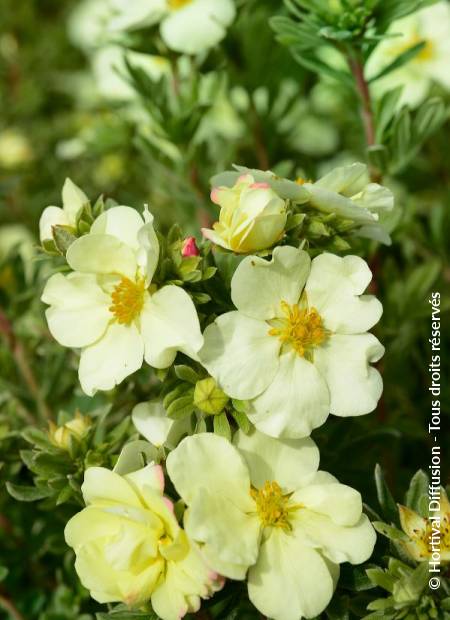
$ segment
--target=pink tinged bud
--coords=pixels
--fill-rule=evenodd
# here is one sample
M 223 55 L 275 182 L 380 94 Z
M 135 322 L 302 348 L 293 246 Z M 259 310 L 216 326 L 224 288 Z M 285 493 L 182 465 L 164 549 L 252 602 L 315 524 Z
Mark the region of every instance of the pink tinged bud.
M 161 465 L 156 465 L 155 468 L 155 473 L 158 483 L 159 483 L 161 492 L 164 492 L 165 482 L 163 468 L 162 469 Z
M 219 188 L 213 188 L 210 194 L 211 201 L 216 204 L 219 204 Z
M 251 190 L 252 189 L 269 189 L 270 187 L 268 183 L 264 182 L 256 182 L 250 185 Z
M 181 252 L 183 257 L 199 256 L 200 252 L 197 246 L 195 237 L 187 237 L 183 242 L 182 248 Z

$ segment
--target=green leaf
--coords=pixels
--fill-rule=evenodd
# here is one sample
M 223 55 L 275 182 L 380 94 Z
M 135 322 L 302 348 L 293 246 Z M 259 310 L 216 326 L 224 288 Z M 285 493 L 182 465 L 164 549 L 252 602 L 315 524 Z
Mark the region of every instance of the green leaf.
M 6 567 L 2 565 L 1 567 L 0 565 L 0 582 L 4 580 L 7 576 L 9 572 L 9 569 Z
M 441 126 L 448 116 L 448 112 L 444 103 L 441 99 L 436 97 L 428 100 L 420 107 L 414 120 L 413 127 L 415 138 L 420 145 L 428 136 L 432 134 Z
M 379 143 L 384 143 L 383 137 L 386 129 L 395 115 L 397 109 L 397 105 L 403 90 L 403 86 L 400 86 L 392 90 L 387 91 L 381 98 L 377 105 L 376 112 L 376 141 Z
M 23 438 L 27 442 L 44 449 L 54 448 L 50 441 L 47 433 L 33 427 L 28 427 L 21 433 Z
M 392 526 L 382 522 L 376 521 L 372 523 L 375 529 L 380 533 L 385 536 L 389 539 L 395 541 L 408 541 L 408 538 L 404 532 Z
M 14 484 L 10 482 L 6 482 L 6 487 L 9 494 L 16 500 L 26 502 L 30 502 L 40 500 L 48 497 L 52 494 L 52 490 L 48 488 L 43 489 L 31 486 L 23 486 Z
M 64 256 L 71 244 L 75 241 L 77 237 L 73 234 L 72 229 L 61 225 L 56 225 L 52 227 L 53 237 L 56 246 L 59 252 Z
M 426 497 L 428 501 L 428 490 L 429 480 L 427 474 L 422 470 L 418 470 L 412 478 L 407 492 L 405 498 L 405 505 L 424 517 L 428 517 L 428 510 L 426 514 L 421 514 L 422 503 L 423 505 L 422 498 Z
M 422 41 L 412 46 L 400 54 L 388 65 L 368 81 L 372 83 L 399 68 L 414 58 L 426 45 L 426 41 Z
M 245 434 L 249 434 L 253 427 L 247 416 L 244 412 L 233 409 L 231 410 L 231 414 L 236 422 L 238 426 Z
M 393 137 L 392 142 L 393 156 L 395 160 L 400 162 L 404 159 L 408 159 L 410 152 L 412 132 L 411 125 L 411 115 L 408 108 L 404 106 L 395 119 L 393 125 Z
M 387 521 L 392 522 L 398 525 L 399 521 L 398 511 L 396 503 L 393 498 L 386 483 L 382 470 L 378 463 L 375 468 L 375 480 L 378 500 L 383 514 Z
M 135 440 L 124 445 L 114 467 L 113 471 L 121 475 L 125 475 L 142 468 L 148 463 L 152 461 L 156 461 L 158 456 L 158 450 L 150 442 L 143 440 Z
M 189 390 L 187 394 L 174 400 L 166 409 L 168 417 L 177 420 L 182 419 L 192 414 L 194 409 L 193 394 L 193 390 Z
M 215 433 L 228 439 L 231 440 L 231 429 L 225 412 L 214 416 L 213 421 L 214 433 Z
M 395 582 L 395 578 L 386 571 L 378 567 L 373 569 L 367 569 L 366 572 L 368 577 L 373 584 L 384 589 L 389 592 L 393 592 Z
M 176 376 L 181 380 L 194 384 L 201 378 L 194 369 L 189 366 L 185 365 L 175 365 L 174 369 Z

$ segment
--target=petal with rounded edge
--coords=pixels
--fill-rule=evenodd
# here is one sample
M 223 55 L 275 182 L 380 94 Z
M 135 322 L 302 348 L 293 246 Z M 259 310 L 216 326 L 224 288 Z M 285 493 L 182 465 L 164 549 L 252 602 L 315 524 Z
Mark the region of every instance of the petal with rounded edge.
M 249 571 L 248 582 L 248 591 L 250 600 L 261 613 L 268 617 L 280 620 L 298 620 L 303 617 L 310 618 L 317 616 L 325 609 L 332 597 L 335 586 L 334 576 L 328 564 L 319 552 L 305 544 L 301 537 L 286 534 L 283 530 L 273 529 L 269 536 L 261 546 L 258 561 Z
M 299 438 L 309 436 L 312 430 L 322 425 L 328 417 L 329 409 L 329 392 L 326 382 L 313 364 L 292 352 L 288 352 L 281 355 L 278 371 L 268 388 L 257 397 L 250 402 L 249 418 L 259 431 L 274 437 Z
M 184 438 L 176 449 L 169 454 L 166 464 L 168 474 L 180 496 L 185 500 L 188 505 L 194 500 L 196 494 L 200 488 L 204 488 L 210 492 L 218 493 L 230 499 L 244 510 L 251 510 L 255 507 L 250 495 L 250 479 L 248 470 L 244 460 L 235 447 L 223 437 L 210 433 L 202 433 Z
M 144 351 L 144 343 L 135 325 L 121 325 L 113 322 L 100 340 L 82 350 L 79 368 L 79 377 L 82 389 L 87 395 L 91 396 L 98 390 L 111 390 L 128 376 L 137 370 L 142 366 Z
M 84 500 L 87 505 L 108 502 L 142 508 L 142 503 L 131 485 L 127 482 L 125 478 L 117 474 L 106 468 L 100 467 L 90 467 L 85 471 L 83 484 L 81 488 Z
M 362 501 L 360 493 L 351 487 L 336 482 L 328 481 L 325 484 L 315 483 L 310 484 L 296 491 L 292 497 L 293 503 L 299 503 L 310 510 L 328 516 L 336 525 L 351 526 L 358 522 L 362 513 Z
M 136 405 L 132 412 L 132 420 L 134 425 L 140 434 L 156 447 L 160 447 L 164 445 L 173 448 L 178 444 L 181 437 L 188 432 L 190 425 L 189 417 L 179 420 L 174 420 L 169 417 L 160 399 L 147 402 L 143 402 Z
M 71 273 L 67 276 L 57 273 L 50 277 L 46 284 L 41 298 L 44 303 L 50 304 L 50 308 L 46 309 L 46 316 L 49 329 L 54 338 L 61 344 L 68 347 L 83 347 L 93 343 L 103 336 L 112 317 L 109 309 L 110 299 L 97 284 L 95 276 L 89 274 Z
M 88 234 L 79 238 L 70 245 L 66 255 L 66 259 L 69 265 L 73 270 L 87 273 L 106 274 L 121 274 L 131 278 L 135 278 L 137 266 L 135 252 L 128 246 L 112 235 Z
M 107 235 L 115 237 L 134 250 L 137 250 L 139 246 L 138 239 L 139 230 L 145 225 L 142 216 L 133 208 L 126 206 L 116 206 L 103 212 L 94 222 L 90 230 L 90 234 Z
M 236 9 L 233 0 L 215 0 L 213 4 L 208 0 L 195 0 L 184 7 L 171 13 L 161 24 L 161 37 L 170 49 L 187 54 L 197 54 L 215 45 L 224 38 L 227 28 L 234 19 Z
M 256 513 L 256 507 L 253 502 L 253 512 L 247 511 L 239 502 L 227 495 L 203 487 L 197 491 L 193 501 L 189 506 L 188 517 L 185 522 L 186 531 L 189 537 L 198 543 L 208 545 L 210 552 L 209 560 L 211 563 L 212 553 L 222 562 L 238 564 L 247 568 L 257 562 L 259 542 L 261 531 L 261 523 Z M 212 562 L 211 568 L 219 573 L 219 566 Z
M 308 482 L 317 470 L 319 463 L 319 451 L 316 445 L 310 438 L 298 439 L 274 439 L 255 430 L 247 435 L 240 430 L 234 435 L 233 442 L 243 456 L 249 468 L 252 485 L 257 488 L 261 488 L 266 481 L 276 481 L 281 487 L 285 494 L 296 490 Z
M 372 554 L 376 540 L 375 531 L 366 515 L 362 515 L 355 525 L 348 526 L 340 526 L 325 515 L 306 509 L 301 509 L 295 513 L 294 528 L 298 528 L 312 546 L 319 548 L 331 561 L 336 563 L 349 562 L 353 564 L 359 564 L 369 559 Z
M 229 312 L 218 317 L 215 322 L 208 326 L 204 333 L 205 344 L 199 355 L 202 363 L 208 371 L 216 380 L 225 393 L 233 398 L 244 399 L 252 398 L 256 396 L 269 386 L 277 372 L 279 362 L 278 357 L 280 346 L 279 340 L 269 335 L 269 325 L 265 322 L 250 318 L 238 312 Z
M 384 348 L 371 333 L 356 335 L 343 335 L 337 334 L 330 336 L 326 342 L 315 350 L 314 364 L 327 382 L 330 394 L 330 413 L 342 417 L 362 415 L 369 413 L 375 409 L 382 392 L 383 385 L 380 373 L 369 364 L 379 361 L 384 352 Z
M 325 327 L 333 332 L 348 334 L 358 334 L 366 331 L 378 322 L 382 314 L 382 305 L 373 295 L 361 295 L 372 279 L 372 274 L 366 262 L 358 256 L 349 256 L 341 257 L 328 253 L 324 253 L 313 259 L 310 274 L 305 287 L 309 305 L 316 308 L 324 321 Z
M 72 226 L 75 225 L 76 217 L 81 208 L 90 201 L 86 195 L 77 185 L 72 182 L 70 178 L 66 178 L 62 191 L 62 199 L 64 212 L 66 213 L 69 221 Z
M 201 333 L 197 312 L 194 304 L 188 294 L 180 287 L 169 285 L 160 289 L 146 301 L 141 316 L 141 331 L 145 346 L 145 360 L 151 366 L 157 368 L 166 368 L 172 364 L 179 350 L 193 359 L 198 359 L 197 354 L 203 345 L 203 337 Z
M 56 225 L 69 226 L 73 225 L 64 210 L 59 207 L 53 206 L 49 206 L 44 209 L 41 215 L 39 222 L 39 230 L 41 243 L 42 242 L 53 239 L 53 232 L 52 228 Z
M 240 263 L 233 276 L 231 284 L 233 302 L 240 312 L 250 317 L 262 320 L 272 319 L 277 316 L 281 316 L 280 309 L 280 302 L 284 301 L 291 305 L 297 303 L 299 299 L 310 269 L 310 258 L 305 251 L 288 246 L 274 248 L 271 262 L 256 256 L 247 257 Z

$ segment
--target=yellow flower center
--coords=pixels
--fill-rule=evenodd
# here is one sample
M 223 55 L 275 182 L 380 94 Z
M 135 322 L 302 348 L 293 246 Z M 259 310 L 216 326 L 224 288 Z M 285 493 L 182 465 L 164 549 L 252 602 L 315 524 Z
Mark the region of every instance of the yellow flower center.
M 186 5 L 192 2 L 192 0 L 167 0 L 169 8 L 172 10 L 178 10 L 182 8 Z
M 112 303 L 109 309 L 114 315 L 118 323 L 129 325 L 140 313 L 143 307 L 144 302 L 145 282 L 143 278 L 138 278 L 135 282 L 124 276 L 123 276 L 120 281 L 115 287 L 111 295 Z
M 413 61 L 423 62 L 431 60 L 435 54 L 435 47 L 433 41 L 427 40 L 420 37 L 418 33 L 414 33 L 406 42 L 399 42 L 399 44 L 394 46 L 393 53 L 397 56 L 402 53 L 414 46 L 422 42 L 426 44 L 424 46 L 420 51 L 413 59 Z
M 290 530 L 291 526 L 289 522 L 289 513 L 300 506 L 288 506 L 289 500 L 289 495 L 283 495 L 281 488 L 276 481 L 266 481 L 261 489 L 252 488 L 250 493 L 256 504 L 257 512 L 259 519 L 264 527 L 269 526 L 277 527 L 286 530 Z
M 285 317 L 275 319 L 270 322 L 273 327 L 269 331 L 269 335 L 274 336 L 279 338 L 283 344 L 291 346 L 295 350 L 297 354 L 303 357 L 309 357 L 311 353 L 312 349 L 322 344 L 328 337 L 328 332 L 323 325 L 323 321 L 320 315 L 314 307 L 301 309 L 298 305 L 290 305 L 284 301 L 280 304 Z
M 439 544 L 441 554 L 450 551 L 450 514 L 446 514 L 441 520 L 439 526 L 437 522 L 433 523 L 430 519 L 426 519 L 426 527 L 422 530 L 414 530 L 415 535 L 414 539 L 419 551 L 420 556 L 424 558 L 431 557 L 433 552 L 436 548 L 436 545 Z

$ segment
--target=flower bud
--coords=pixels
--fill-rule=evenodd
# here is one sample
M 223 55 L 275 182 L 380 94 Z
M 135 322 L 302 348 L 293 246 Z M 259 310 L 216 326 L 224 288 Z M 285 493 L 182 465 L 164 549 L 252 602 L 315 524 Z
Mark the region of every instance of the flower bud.
M 214 415 L 220 414 L 229 400 L 227 395 L 219 388 L 216 382 L 212 377 L 209 377 L 196 382 L 194 393 L 194 404 L 203 412 L 207 414 Z
M 233 187 L 220 186 L 214 188 L 211 193 L 211 198 L 213 202 L 221 207 L 219 219 L 213 226 L 213 230 L 207 229 L 202 229 L 203 235 L 216 244 L 237 253 L 246 253 L 268 249 L 282 237 L 287 218 L 286 209 L 286 202 L 278 196 L 268 183 L 262 182 L 256 183 L 253 176 L 249 174 L 241 175 Z
M 80 440 L 85 437 L 93 423 L 88 416 L 84 416 L 78 411 L 77 411 L 74 418 L 62 426 L 57 426 L 52 422 L 50 422 L 49 436 L 52 443 L 61 449 L 68 450 L 69 446 L 69 442 L 71 437 L 77 440 Z
M 195 256 L 199 256 L 200 252 L 197 246 L 195 237 L 190 236 L 186 238 L 183 242 L 182 246 L 181 253 L 184 258 L 189 257 Z

